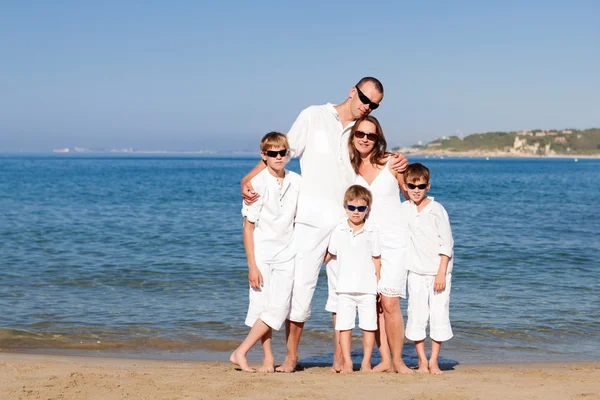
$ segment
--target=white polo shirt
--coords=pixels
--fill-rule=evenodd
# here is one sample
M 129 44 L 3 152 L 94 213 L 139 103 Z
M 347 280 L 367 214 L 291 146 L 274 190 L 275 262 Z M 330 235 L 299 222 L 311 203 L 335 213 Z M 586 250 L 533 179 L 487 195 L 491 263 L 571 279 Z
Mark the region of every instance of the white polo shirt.
M 264 169 L 250 181 L 256 192 L 260 194 L 259 199 L 250 206 L 243 203 L 242 214 L 249 221 L 255 223 L 254 238 L 255 256 L 256 260 L 268 263 L 288 261 L 296 255 L 293 246 L 293 227 L 301 179 L 297 173 L 286 170 L 283 183 L 280 187 L 278 179 L 270 173 L 268 169 Z
M 354 122 L 344 128 L 335 108 L 330 102 L 324 105 L 308 107 L 302 111 L 287 134 L 291 149 L 300 160 L 302 179 L 296 222 L 302 223 L 321 228 L 330 229 L 347 217 L 342 204 L 345 191 L 355 182 L 356 175 L 350 163 L 348 148 L 348 142 L 349 134 Z
M 453 263 L 453 239 L 448 215 L 444 207 L 439 203 L 435 201 L 433 197 L 428 198 L 432 201 L 425 206 L 423 210 L 419 213 L 416 205 L 413 201 L 405 201 L 402 205 L 402 211 L 407 221 L 410 235 L 408 261 L 407 265 L 409 271 L 423 275 L 436 275 L 439 269 L 441 259 L 440 255 L 445 255 L 450 257 L 447 269 L 447 274 L 452 273 Z
M 336 289 L 336 293 L 358 293 L 377 294 L 377 282 L 375 268 L 372 257 L 376 257 L 381 255 L 381 251 L 378 232 L 374 227 L 367 222 L 360 230 L 355 233 L 346 220 L 344 222 L 336 226 L 331 235 L 328 252 L 337 256 L 339 272 Z

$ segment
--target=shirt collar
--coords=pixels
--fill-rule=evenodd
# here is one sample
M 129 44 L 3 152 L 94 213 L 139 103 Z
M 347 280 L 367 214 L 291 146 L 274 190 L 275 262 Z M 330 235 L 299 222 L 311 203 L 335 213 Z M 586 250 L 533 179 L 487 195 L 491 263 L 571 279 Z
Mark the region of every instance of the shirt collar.
M 341 231 L 353 233 L 353 229 L 348 225 L 347 219 L 337 227 Z M 366 219 L 365 223 L 361 229 L 354 234 L 357 234 L 363 231 L 368 232 L 373 232 L 373 228 L 369 221 L 367 220 Z
M 424 208 L 424 209 L 420 211 L 423 212 L 430 209 L 431 203 L 432 205 L 434 201 L 434 197 L 432 196 L 427 196 L 427 197 L 430 201 Z M 415 210 L 416 212 L 417 210 L 417 205 L 411 200 L 409 200 Z

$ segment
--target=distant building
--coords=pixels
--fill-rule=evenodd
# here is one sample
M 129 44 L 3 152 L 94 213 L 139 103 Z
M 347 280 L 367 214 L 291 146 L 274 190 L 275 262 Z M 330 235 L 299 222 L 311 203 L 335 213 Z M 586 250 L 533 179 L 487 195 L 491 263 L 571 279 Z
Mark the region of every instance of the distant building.
M 53 149 L 53 152 L 56 153 L 69 153 L 71 150 L 68 148 L 63 148 L 61 149 Z
M 563 130 L 562 133 L 565 134 L 571 134 L 573 133 L 572 130 Z

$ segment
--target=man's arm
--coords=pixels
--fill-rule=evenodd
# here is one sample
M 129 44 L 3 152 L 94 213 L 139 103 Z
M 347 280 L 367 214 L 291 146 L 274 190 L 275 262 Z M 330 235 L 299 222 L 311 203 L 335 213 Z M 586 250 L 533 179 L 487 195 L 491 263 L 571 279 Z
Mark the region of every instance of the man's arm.
M 251 222 L 246 218 L 244 218 L 243 237 L 244 246 L 247 258 L 248 264 L 248 280 L 251 287 L 257 290 L 261 290 L 263 283 L 263 278 L 256 264 L 255 258 L 254 245 L 254 235 L 255 223 Z
M 255 191 L 251 183 L 252 178 L 253 178 L 266 168 L 266 164 L 262 160 L 241 180 L 241 190 L 243 199 L 246 204 L 250 205 L 257 201 L 259 194 L 255 192 Z

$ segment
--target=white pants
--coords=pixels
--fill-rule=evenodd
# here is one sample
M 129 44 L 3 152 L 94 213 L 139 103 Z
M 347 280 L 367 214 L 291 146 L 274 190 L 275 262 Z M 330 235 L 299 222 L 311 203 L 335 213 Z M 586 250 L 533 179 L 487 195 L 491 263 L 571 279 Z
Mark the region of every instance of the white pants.
M 263 286 L 260 291 L 250 287 L 249 296 L 249 307 L 245 322 L 246 325 L 252 327 L 259 318 L 270 327 L 275 330 L 279 330 L 289 313 L 291 301 L 291 297 L 294 275 L 294 258 L 288 261 L 280 263 L 271 263 L 257 262 L 257 266 L 263 277 Z
M 435 276 L 415 274 L 409 271 L 408 278 L 408 308 L 407 313 L 408 319 L 405 334 L 406 338 L 412 341 L 418 341 L 426 339 L 426 328 L 429 321 L 430 329 L 430 338 L 436 341 L 446 341 L 453 337 L 449 316 L 449 305 L 451 285 L 451 274 L 446 274 L 446 286 L 444 292 L 434 292 L 434 284 Z
M 338 293 L 337 304 L 336 330 L 350 330 L 355 327 L 356 313 L 358 308 L 359 326 L 362 330 L 373 331 L 377 330 L 377 321 L 376 298 L 376 294 L 354 293 Z
M 294 239 L 297 252 L 295 259 L 295 268 L 291 308 L 289 316 L 290 320 L 296 322 L 305 322 L 310 317 L 311 311 L 311 303 L 317 283 L 320 271 L 329 242 L 330 236 L 333 228 L 329 229 L 320 228 L 300 223 L 296 223 L 294 230 Z

